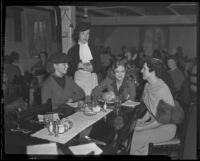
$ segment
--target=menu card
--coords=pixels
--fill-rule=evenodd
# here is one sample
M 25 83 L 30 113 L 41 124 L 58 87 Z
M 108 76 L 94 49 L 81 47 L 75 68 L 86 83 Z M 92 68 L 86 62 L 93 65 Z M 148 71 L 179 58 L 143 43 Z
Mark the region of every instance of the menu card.
M 53 155 L 58 154 L 57 150 L 57 146 L 56 143 L 49 143 L 47 144 L 43 144 L 31 145 L 27 146 L 27 154 L 46 154 L 44 155 L 48 154 Z
M 89 143 L 87 144 L 78 145 L 74 146 L 70 146 L 69 148 L 72 152 L 73 154 L 78 155 L 84 155 L 88 154 L 92 152 L 94 152 L 94 155 L 98 155 L 102 153 L 103 152 L 102 149 L 101 149 L 94 143 Z

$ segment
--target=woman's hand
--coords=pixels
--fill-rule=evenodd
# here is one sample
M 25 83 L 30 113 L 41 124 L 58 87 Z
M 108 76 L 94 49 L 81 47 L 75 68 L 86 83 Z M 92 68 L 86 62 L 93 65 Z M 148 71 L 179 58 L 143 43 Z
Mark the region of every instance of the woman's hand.
M 71 99 L 70 97 L 67 102 L 68 103 L 72 103 L 73 101 L 72 97 Z
M 151 129 L 156 128 L 161 125 L 155 121 L 149 121 L 151 122 L 147 122 L 141 123 L 140 127 L 139 125 L 138 127 L 136 122 L 136 125 L 135 130 L 138 131 Z
M 141 126 L 145 123 L 144 122 L 142 119 L 138 119 L 136 123 L 136 127 Z

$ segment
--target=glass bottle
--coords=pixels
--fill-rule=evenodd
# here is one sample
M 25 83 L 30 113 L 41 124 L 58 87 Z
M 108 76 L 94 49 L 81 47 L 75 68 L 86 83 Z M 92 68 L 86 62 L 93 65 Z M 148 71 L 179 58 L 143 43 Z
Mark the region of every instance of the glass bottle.
M 52 131 L 54 130 L 53 127 L 53 122 L 51 121 L 49 121 L 48 125 L 48 129 L 50 137 L 52 135 L 53 135 L 54 132 Z

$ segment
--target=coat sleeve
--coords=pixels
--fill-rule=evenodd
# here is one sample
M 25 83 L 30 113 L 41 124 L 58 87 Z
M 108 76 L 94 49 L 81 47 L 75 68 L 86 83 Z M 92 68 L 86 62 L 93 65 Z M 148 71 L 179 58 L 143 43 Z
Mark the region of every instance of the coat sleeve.
M 111 80 L 108 78 L 105 79 L 97 86 L 93 89 L 91 95 L 96 98 L 96 97 L 100 97 L 103 93 L 103 91 L 107 89 L 108 90 L 110 90 L 110 87 L 109 89 L 111 82 L 112 84 L 112 80 Z
M 75 47 L 70 48 L 68 52 L 69 58 L 70 56 L 71 62 L 70 61 L 69 66 L 67 74 L 68 75 L 73 78 L 74 78 L 74 74 L 77 69 L 78 64 L 79 62 L 79 58 L 77 54 L 79 53 L 77 53 L 79 49 L 77 46 L 73 46 Z
M 42 104 L 47 103 L 45 102 L 49 99 L 47 98 L 52 98 L 51 93 L 51 85 L 49 84 L 50 83 L 44 82 L 42 86 L 41 93 L 42 100 Z
M 136 89 L 135 85 L 133 81 L 128 81 L 128 85 L 129 95 L 129 99 L 135 101 L 136 93 Z
M 94 60 L 92 62 L 95 74 L 96 73 L 97 73 L 101 72 L 102 68 L 101 60 L 100 55 L 100 51 L 96 48 L 98 47 L 92 46 L 91 45 L 92 54 L 94 58 Z

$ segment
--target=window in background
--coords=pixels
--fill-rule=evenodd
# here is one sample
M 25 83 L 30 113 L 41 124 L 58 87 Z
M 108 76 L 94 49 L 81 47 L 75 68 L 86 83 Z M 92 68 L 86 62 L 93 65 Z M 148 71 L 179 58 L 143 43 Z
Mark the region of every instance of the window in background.
M 22 22 L 21 15 L 23 10 L 22 8 L 12 7 L 7 7 L 6 10 L 6 25 L 5 32 L 6 30 L 6 35 L 9 41 L 21 42 L 22 40 Z
M 47 47 L 46 42 L 46 26 L 45 21 L 40 20 L 36 20 L 34 23 L 34 32 L 33 39 L 37 53 L 39 53 L 39 51 L 46 51 Z

